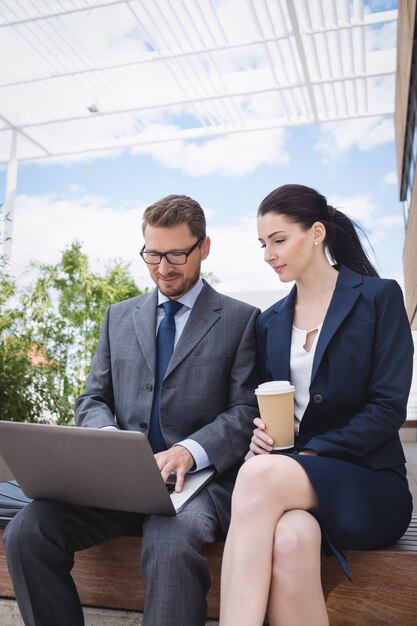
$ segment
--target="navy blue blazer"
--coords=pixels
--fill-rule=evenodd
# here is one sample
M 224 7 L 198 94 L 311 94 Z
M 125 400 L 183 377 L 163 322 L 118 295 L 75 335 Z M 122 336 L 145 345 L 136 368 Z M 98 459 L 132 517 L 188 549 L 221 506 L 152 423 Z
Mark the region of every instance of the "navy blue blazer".
M 310 389 L 310 400 L 301 422 L 296 448 L 311 448 L 321 455 L 334 457 L 376 469 L 395 467 L 403 464 L 405 459 L 398 432 L 406 417 L 406 406 L 411 384 L 413 361 L 413 342 L 400 287 L 394 280 L 382 279 L 361 275 L 343 266 L 340 270 L 335 290 L 324 321 L 315 352 Z M 296 290 L 296 285 L 287 297 L 279 301 L 259 316 L 257 322 L 257 337 L 264 380 L 290 380 L 290 349 Z

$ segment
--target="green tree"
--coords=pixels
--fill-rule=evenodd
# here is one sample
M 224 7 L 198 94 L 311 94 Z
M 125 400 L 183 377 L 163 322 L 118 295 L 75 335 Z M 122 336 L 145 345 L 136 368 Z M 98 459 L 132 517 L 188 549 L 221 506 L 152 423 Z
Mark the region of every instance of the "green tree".
M 4 419 L 39 421 L 55 419 L 60 423 L 70 423 L 73 419 L 74 401 L 81 391 L 97 345 L 103 316 L 108 305 L 141 293 L 130 274 L 127 265 L 119 261 L 111 261 L 101 275 L 90 270 L 87 256 L 83 252 L 80 244 L 76 241 L 64 251 L 59 262 L 55 265 L 37 264 L 32 265 L 36 275 L 35 281 L 19 293 L 5 271 L 1 274 L 5 287 L 4 302 L 13 295 L 16 305 L 12 311 L 4 311 L 4 331 L 0 330 L 2 337 L 3 359 L 0 354 L 0 403 Z M 15 356 L 10 361 L 10 352 Z
M 3 329 L 8 327 L 12 320 L 11 311 L 7 309 L 6 304 L 14 294 L 16 289 L 15 283 L 8 270 L 8 262 L 6 257 L 4 254 L 0 254 L 0 334 Z M 0 237 L 0 247 L 2 244 L 2 240 Z
M 31 345 L 26 336 L 18 331 L 18 324 L 16 324 L 18 316 L 18 308 L 8 304 L 16 298 L 16 284 L 8 270 L 8 263 L 5 255 L 0 255 L 0 393 L 1 419 L 36 421 L 37 417 L 51 411 L 51 401 L 53 397 L 53 385 L 54 379 L 52 369 L 46 368 L 41 361 L 36 368 L 32 362 Z

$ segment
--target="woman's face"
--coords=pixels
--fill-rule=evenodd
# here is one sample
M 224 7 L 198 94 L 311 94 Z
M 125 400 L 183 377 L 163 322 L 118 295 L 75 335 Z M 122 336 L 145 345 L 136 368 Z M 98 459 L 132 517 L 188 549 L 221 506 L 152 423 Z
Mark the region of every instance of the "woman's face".
M 264 250 L 264 259 L 278 275 L 282 282 L 288 282 L 301 278 L 311 266 L 317 245 L 321 239 L 314 224 L 308 231 L 303 229 L 283 215 L 274 213 L 268 213 L 258 218 L 258 236 Z

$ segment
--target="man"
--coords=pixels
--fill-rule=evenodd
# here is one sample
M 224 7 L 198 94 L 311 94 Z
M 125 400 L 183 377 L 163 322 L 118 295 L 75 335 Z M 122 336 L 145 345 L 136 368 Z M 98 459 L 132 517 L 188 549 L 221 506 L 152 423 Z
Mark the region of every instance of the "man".
M 257 413 L 254 389 L 257 383 L 254 326 L 259 310 L 219 294 L 200 278 L 201 262 L 209 255 L 210 241 L 207 236 L 204 213 L 198 203 L 185 196 L 168 196 L 146 209 L 143 219 L 144 246 L 141 254 L 157 287 L 153 292 L 108 307 L 97 351 L 85 390 L 76 403 L 76 424 L 89 427 L 137 430 L 147 433 L 163 478 L 176 471 L 176 491 L 182 490 L 185 473 L 211 465 L 217 470 L 216 478 L 176 516 L 143 516 L 35 500 L 19 513 L 7 527 L 4 538 L 8 561 L 18 603 L 26 626 L 80 626 L 84 623 L 79 599 L 70 573 L 75 552 L 117 535 L 138 533 L 142 535 L 141 569 L 147 589 L 143 626 L 203 626 L 206 614 L 206 596 L 210 583 L 206 562 L 200 554 L 201 546 L 224 537 L 229 523 L 231 494 L 238 469 L 248 448 L 252 430 L 252 422 Z M 165 354 L 167 336 L 174 344 L 172 356 Z

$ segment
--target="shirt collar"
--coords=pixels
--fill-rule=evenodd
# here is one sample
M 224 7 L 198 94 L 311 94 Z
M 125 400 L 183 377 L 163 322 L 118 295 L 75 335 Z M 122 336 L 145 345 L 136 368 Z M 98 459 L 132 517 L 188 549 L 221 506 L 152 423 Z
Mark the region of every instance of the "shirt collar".
M 204 285 L 203 280 L 200 278 L 190 291 L 189 291 L 177 300 L 182 304 L 190 309 L 192 309 Z M 158 306 L 159 306 L 170 299 L 165 296 L 158 290 Z

